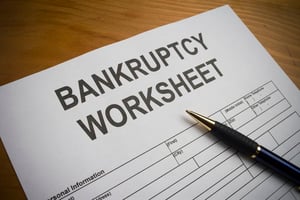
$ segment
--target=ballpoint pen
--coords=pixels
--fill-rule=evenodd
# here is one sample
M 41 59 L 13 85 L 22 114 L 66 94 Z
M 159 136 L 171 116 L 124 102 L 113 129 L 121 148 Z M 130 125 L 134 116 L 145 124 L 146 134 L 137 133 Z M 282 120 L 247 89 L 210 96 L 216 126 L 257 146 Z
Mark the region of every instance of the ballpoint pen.
M 300 189 L 300 168 L 286 160 L 264 147 L 260 145 L 253 140 L 237 131 L 218 122 L 201 115 L 192 111 L 185 111 L 194 118 L 198 122 L 204 126 L 204 127 L 218 138 L 225 142 L 227 144 L 235 148 L 239 151 L 249 156 L 259 162 L 274 170 L 276 172 L 284 176 L 293 182 L 297 185 L 298 189 Z

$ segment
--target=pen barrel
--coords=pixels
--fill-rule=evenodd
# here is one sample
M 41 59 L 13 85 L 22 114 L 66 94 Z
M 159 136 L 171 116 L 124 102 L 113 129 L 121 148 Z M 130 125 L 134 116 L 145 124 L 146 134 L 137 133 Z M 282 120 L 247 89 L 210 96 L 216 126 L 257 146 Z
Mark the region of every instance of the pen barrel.
M 258 145 L 255 141 L 237 131 L 222 124 L 218 122 L 215 122 L 215 124 L 211 131 L 212 133 L 223 141 L 228 145 L 232 146 L 241 152 L 249 156 L 256 154 L 257 149 Z
M 260 145 L 260 149 L 257 154 L 255 160 L 256 160 L 261 163 L 272 169 L 276 172 L 284 176 L 292 181 L 298 185 L 296 186 L 300 186 L 300 168 L 286 160 L 272 152 L 265 148 L 261 146 Z
M 286 160 L 267 149 L 262 146 L 258 145 L 255 141 L 233 129 L 226 126 L 216 121 L 215 124 L 211 131 L 212 133 L 223 141 L 228 145 L 232 146 L 241 152 L 253 158 L 259 162 L 270 168 L 276 172 L 284 176 L 295 183 L 299 188 L 300 184 L 300 168 Z

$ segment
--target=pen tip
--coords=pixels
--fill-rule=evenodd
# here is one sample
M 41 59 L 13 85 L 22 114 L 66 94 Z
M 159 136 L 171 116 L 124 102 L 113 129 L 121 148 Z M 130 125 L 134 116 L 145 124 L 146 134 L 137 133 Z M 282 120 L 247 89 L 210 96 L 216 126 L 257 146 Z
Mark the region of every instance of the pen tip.
M 195 117 L 197 113 L 194 112 L 190 110 L 186 110 L 186 114 L 187 112 L 190 116 Z
M 215 123 L 214 121 L 210 119 L 199 114 L 189 110 L 186 110 L 186 112 L 198 122 L 199 122 L 209 130 L 211 130 Z
M 188 110 L 185 111 L 189 114 L 190 114 L 190 111 Z

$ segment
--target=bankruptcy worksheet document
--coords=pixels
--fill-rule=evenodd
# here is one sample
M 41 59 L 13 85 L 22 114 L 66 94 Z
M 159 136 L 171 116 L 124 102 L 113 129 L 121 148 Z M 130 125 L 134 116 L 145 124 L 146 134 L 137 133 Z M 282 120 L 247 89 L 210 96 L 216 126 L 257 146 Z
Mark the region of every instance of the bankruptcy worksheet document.
M 300 199 L 295 187 L 292 183 L 237 152 L 194 123 L 184 111 L 188 109 L 201 113 L 221 122 L 237 130 L 255 140 L 296 165 L 300 166 L 300 92 L 229 6 L 224 6 L 135 36 L 125 40 L 93 51 L 38 73 L 0 87 L 0 128 L 1 138 L 28 199 L 66 200 L 142 199 Z

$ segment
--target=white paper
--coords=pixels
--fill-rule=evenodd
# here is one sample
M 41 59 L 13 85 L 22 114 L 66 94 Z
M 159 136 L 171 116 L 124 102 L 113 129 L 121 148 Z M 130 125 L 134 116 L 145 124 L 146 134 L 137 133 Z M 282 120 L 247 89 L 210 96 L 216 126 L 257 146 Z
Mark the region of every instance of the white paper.
M 263 199 L 267 198 L 274 199 L 300 199 L 293 184 L 262 166 L 239 154 L 233 149 L 216 140 L 212 134 L 205 134 L 205 130 L 195 125 L 184 110 L 189 109 L 211 117 L 234 128 L 299 166 L 300 162 L 300 94 L 295 86 L 236 15 L 229 6 L 224 6 L 199 15 L 146 32 L 128 39 L 93 51 L 44 71 L 0 87 L 0 110 L 1 114 L 0 127 L 1 137 L 28 199 L 192 199 Z M 94 74 L 104 79 L 106 74 L 111 79 L 110 88 L 103 83 L 98 82 L 104 89 L 103 95 L 93 78 Z M 83 127 L 90 129 L 86 119 L 93 117 L 99 124 L 93 126 L 95 133 L 88 136 Z M 60 95 L 66 105 L 65 110 L 59 99 Z M 155 64 L 152 56 L 158 60 L 159 65 Z M 106 126 L 101 125 L 101 115 Z M 64 88 L 72 89 L 72 94 Z M 148 60 L 148 69 L 144 60 Z M 82 128 L 77 121 L 81 121 Z

